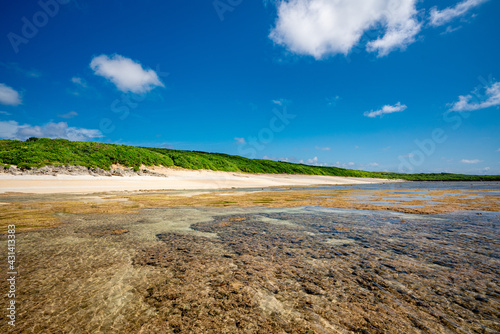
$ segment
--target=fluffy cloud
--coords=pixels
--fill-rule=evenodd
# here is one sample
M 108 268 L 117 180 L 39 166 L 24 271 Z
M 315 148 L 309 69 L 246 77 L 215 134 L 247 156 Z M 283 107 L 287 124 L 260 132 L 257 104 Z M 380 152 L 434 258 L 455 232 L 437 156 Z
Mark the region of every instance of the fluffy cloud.
M 482 162 L 481 160 L 476 159 L 470 160 L 466 159 L 462 159 L 461 162 L 467 164 L 476 164 Z
M 84 141 L 96 138 L 103 137 L 102 133 L 98 130 L 94 129 L 88 129 L 72 127 L 69 127 L 67 123 L 63 122 L 55 123 L 54 122 L 48 123 L 42 126 L 34 126 L 27 124 L 21 125 L 15 121 L 7 121 L 5 122 L 0 122 L 0 134 L 3 139 L 21 140 L 25 140 L 31 137 L 58 138 L 67 139 L 73 141 Z
M 443 25 L 451 21 L 456 18 L 465 14 L 472 9 L 488 1 L 489 0 L 466 0 L 456 4 L 455 6 L 446 8 L 442 10 L 438 10 L 436 6 L 432 8 L 430 14 L 430 25 L 435 27 Z
M 473 96 L 471 95 L 459 96 L 459 101 L 451 104 L 450 111 L 457 111 L 461 112 L 466 111 L 471 111 L 484 109 L 495 106 L 500 106 L 500 82 L 496 82 L 485 88 L 485 97 L 487 98 L 482 101 L 472 102 Z M 474 96 L 479 97 L 478 92 L 474 92 Z M 479 100 L 479 98 L 476 99 Z
M 316 151 L 317 150 L 325 151 L 329 151 L 332 149 L 329 147 L 323 147 L 315 146 Z
M 275 43 L 285 46 L 291 52 L 304 55 L 311 55 L 318 59 L 337 54 L 348 54 L 360 41 L 364 33 L 371 29 L 380 29 L 382 35 L 376 39 L 368 42 L 366 47 L 369 52 L 378 52 L 378 56 L 383 56 L 397 49 L 403 49 L 414 41 L 421 28 L 421 23 L 417 20 L 416 0 L 292 0 L 288 1 L 280 0 L 277 5 L 278 16 L 274 27 L 269 36 Z
M 390 105 L 385 105 L 379 110 L 367 112 L 364 113 L 364 116 L 372 118 L 386 114 L 387 114 L 404 111 L 407 107 L 406 105 L 402 105 L 399 101 L 397 104 L 392 106 Z
M 19 105 L 22 103 L 20 96 L 20 94 L 12 88 L 2 83 L 0 83 L 0 103 L 6 105 L 10 105 L 14 106 Z
M 106 55 L 101 55 L 93 58 L 90 65 L 95 74 L 103 77 L 114 83 L 119 90 L 125 92 L 131 92 L 139 94 L 145 93 L 150 91 L 156 87 L 164 87 L 163 83 L 160 81 L 156 72 L 150 69 L 145 70 L 140 63 L 135 62 L 128 58 L 115 54 L 110 57 Z

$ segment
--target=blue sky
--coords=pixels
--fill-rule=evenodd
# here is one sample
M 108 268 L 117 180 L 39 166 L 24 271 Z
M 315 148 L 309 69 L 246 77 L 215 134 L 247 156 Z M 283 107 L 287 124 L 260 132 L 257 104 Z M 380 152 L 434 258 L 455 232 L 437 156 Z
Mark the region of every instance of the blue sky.
M 235 154 L 250 157 L 379 171 L 428 172 L 453 172 L 483 174 L 500 174 L 500 66 L 500 2 L 484 0 L 423 1 L 411 0 L 324 0 L 256 1 L 243 0 L 189 1 L 91 1 L 47 0 L 24 2 L 5 0 L 0 5 L 0 138 L 23 140 L 31 136 L 85 140 Z

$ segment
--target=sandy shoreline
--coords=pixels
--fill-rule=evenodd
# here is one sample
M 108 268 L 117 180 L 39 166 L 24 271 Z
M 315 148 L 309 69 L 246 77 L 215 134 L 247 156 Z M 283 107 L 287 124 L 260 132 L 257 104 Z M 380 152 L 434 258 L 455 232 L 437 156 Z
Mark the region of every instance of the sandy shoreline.
M 87 193 L 117 191 L 162 190 L 220 189 L 283 186 L 336 185 L 367 184 L 377 183 L 399 182 L 395 180 L 309 175 L 263 174 L 252 174 L 228 172 L 222 172 L 202 170 L 198 171 L 166 169 L 160 171 L 167 177 L 137 176 L 124 177 L 118 176 L 64 175 L 51 176 L 47 175 L 22 175 L 0 174 L 0 193 L 20 192 L 25 193 Z

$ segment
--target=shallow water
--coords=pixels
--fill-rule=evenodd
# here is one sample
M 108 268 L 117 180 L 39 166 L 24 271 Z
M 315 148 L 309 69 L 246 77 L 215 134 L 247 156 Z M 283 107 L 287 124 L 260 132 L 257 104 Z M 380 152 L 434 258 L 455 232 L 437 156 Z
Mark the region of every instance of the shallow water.
M 307 206 L 293 208 L 156 208 L 144 209 L 135 214 L 60 214 L 64 223 L 54 228 L 18 234 L 18 322 L 14 332 L 58 333 L 74 332 L 111 333 L 444 333 L 500 333 L 500 212 L 466 211 L 440 215 L 423 215 L 384 211 L 353 210 Z M 395 187 L 399 196 L 416 194 L 413 190 L 424 192 L 423 185 L 406 184 Z M 470 189 L 498 189 L 500 184 L 487 183 Z M 455 185 L 427 184 L 433 189 L 454 189 Z M 0 331 L 7 330 L 5 314 L 0 313 Z

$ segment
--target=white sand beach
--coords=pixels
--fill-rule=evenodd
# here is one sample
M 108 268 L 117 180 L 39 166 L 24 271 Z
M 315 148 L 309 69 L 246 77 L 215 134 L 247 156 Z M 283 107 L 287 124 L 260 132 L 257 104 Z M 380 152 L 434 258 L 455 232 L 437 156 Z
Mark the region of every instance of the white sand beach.
M 395 180 L 308 175 L 268 174 L 252 174 L 203 170 L 188 170 L 164 168 L 156 168 L 151 170 L 167 175 L 165 177 L 143 176 L 103 176 L 81 175 L 22 175 L 0 174 L 0 193 L 20 192 L 25 193 L 88 193 L 118 191 L 158 190 L 226 189 L 231 188 L 247 188 L 281 186 L 339 185 L 399 182 Z

